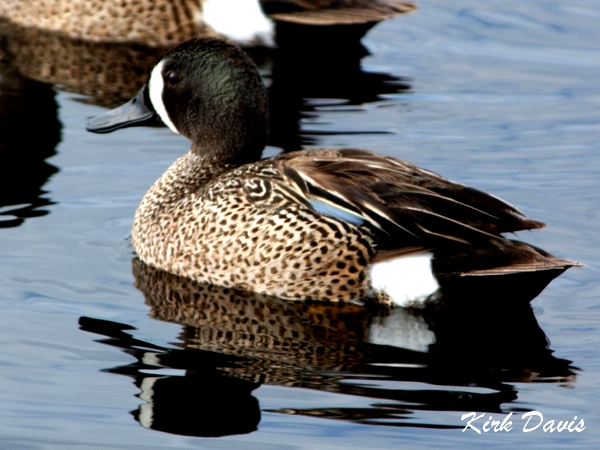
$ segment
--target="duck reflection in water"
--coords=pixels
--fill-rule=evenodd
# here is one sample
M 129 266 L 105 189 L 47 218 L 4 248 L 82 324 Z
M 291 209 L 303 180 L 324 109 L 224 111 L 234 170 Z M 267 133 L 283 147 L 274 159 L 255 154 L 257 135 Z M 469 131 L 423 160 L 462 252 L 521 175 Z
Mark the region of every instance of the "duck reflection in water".
M 482 306 L 500 300 L 494 292 L 482 290 L 462 295 L 456 289 L 436 304 L 417 310 L 370 305 L 318 302 L 296 302 L 199 283 L 154 269 L 135 259 L 132 264 L 137 287 L 144 294 L 152 318 L 183 325 L 178 347 L 166 348 L 135 339 L 135 329 L 127 325 L 84 317 L 79 320 L 83 330 L 106 336 L 101 342 L 121 349 L 135 358 L 137 362 L 105 371 L 132 377 L 141 391 L 139 395 L 145 402 L 133 415 L 143 426 L 171 433 L 201 436 L 218 436 L 246 433 L 255 430 L 261 418 L 261 408 L 252 391 L 264 384 L 323 391 L 371 401 L 369 407 L 323 406 L 322 400 L 312 408 L 282 408 L 263 410 L 268 413 L 292 414 L 386 426 L 431 428 L 431 424 L 414 422 L 414 413 L 430 411 L 467 412 L 473 411 L 506 412 L 519 395 L 513 382 L 530 383 L 543 382 L 574 383 L 575 373 L 570 361 L 556 358 L 527 301 L 508 309 Z M 163 374 L 165 369 L 180 369 L 185 376 Z M 459 423 L 453 422 L 439 427 L 464 427 Z
M 324 135 L 373 134 L 383 134 L 387 132 L 365 129 L 322 131 L 300 123 L 304 119 L 318 117 L 319 111 L 327 110 L 330 114 L 337 109 L 343 114 L 353 109 L 361 111 L 367 104 L 380 101 L 385 94 L 410 93 L 411 86 L 408 79 L 399 76 L 363 70 L 361 60 L 370 54 L 357 38 L 349 38 L 340 44 L 338 35 L 335 39 L 335 29 L 330 28 L 311 30 L 311 33 L 303 33 L 303 40 L 293 39 L 296 35 L 294 24 L 280 24 L 281 46 L 273 52 L 272 66 L 267 71 L 268 97 L 270 112 L 269 135 L 267 144 L 288 151 L 294 151 L 317 143 L 317 137 Z M 266 66 L 259 65 L 262 74 Z
M 55 155 L 55 148 L 61 137 L 61 125 L 57 117 L 57 105 L 54 91 L 50 85 L 29 79 L 21 75 L 11 63 L 12 58 L 9 50 L 0 33 L 0 151 L 2 155 L 2 163 L 0 167 L 0 228 L 17 227 L 27 219 L 46 215 L 48 211 L 45 207 L 54 204 L 42 187 L 58 169 L 44 160 Z M 31 132 L 31 123 L 36 125 L 36 133 Z
M 154 46 L 147 46 L 129 42 L 96 41 L 70 37 L 60 32 L 34 27 L 26 27 L 4 20 L 0 20 L 0 33 L 6 45 L 12 67 L 23 77 L 50 85 L 58 85 L 61 90 L 93 97 L 84 101 L 109 107 L 113 107 L 132 95 L 146 79 L 147 72 L 168 49 L 170 45 Z

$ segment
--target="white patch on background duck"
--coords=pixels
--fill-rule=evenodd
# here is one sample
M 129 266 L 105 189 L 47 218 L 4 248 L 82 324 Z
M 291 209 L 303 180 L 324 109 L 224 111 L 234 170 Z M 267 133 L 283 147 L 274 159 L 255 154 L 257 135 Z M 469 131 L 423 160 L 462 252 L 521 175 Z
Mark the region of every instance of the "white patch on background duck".
M 165 61 L 161 61 L 153 68 L 149 81 L 149 90 L 150 100 L 156 112 L 164 123 L 175 133 L 180 134 L 170 119 L 166 110 L 162 97 L 164 83 L 162 73 L 162 69 Z
M 436 291 L 440 287 L 432 272 L 431 263 L 433 257 L 432 253 L 426 252 L 415 255 L 401 257 L 373 264 L 369 268 L 372 289 L 378 291 L 386 293 L 393 301 L 396 305 L 403 306 L 407 306 L 416 301 L 424 300 L 428 296 Z
M 258 0 L 206 0 L 203 6 L 203 20 L 218 33 L 243 45 L 255 45 L 258 43 L 268 46 L 274 46 L 274 23 L 263 13 Z
M 404 308 L 395 308 L 388 316 L 372 324 L 369 330 L 368 342 L 380 345 L 387 345 L 407 349 L 423 352 L 428 352 L 430 345 L 436 342 L 435 334 L 430 330 L 428 324 L 422 317 L 414 315 Z

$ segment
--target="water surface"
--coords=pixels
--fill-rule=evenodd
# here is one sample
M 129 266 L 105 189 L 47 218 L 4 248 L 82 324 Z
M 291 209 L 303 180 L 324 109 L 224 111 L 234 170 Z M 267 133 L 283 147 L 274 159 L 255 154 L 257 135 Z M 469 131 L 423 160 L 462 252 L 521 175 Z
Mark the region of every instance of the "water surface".
M 80 93 L 72 85 L 53 86 L 23 76 L 4 60 L 0 74 L 0 150 L 3 156 L 0 198 L 0 340 L 0 437 L 6 449 L 103 448 L 456 448 L 507 447 L 592 448 L 599 438 L 600 305 L 600 139 L 600 7 L 591 1 L 465 2 L 422 1 L 418 13 L 377 24 L 362 41 L 367 52 L 313 59 L 267 56 L 260 69 L 271 88 L 271 102 L 276 111 L 268 155 L 300 147 L 356 147 L 404 158 L 451 178 L 497 195 L 549 226 L 541 231 L 521 233 L 520 238 L 560 256 L 587 264 L 584 269 L 571 269 L 550 284 L 528 307 L 515 308 L 505 299 L 482 291 L 480 301 L 492 305 L 485 314 L 468 309 L 422 313 L 284 304 L 182 283 L 153 273 L 136 262 L 128 237 L 134 212 L 147 187 L 189 146 L 185 139 L 161 127 L 128 129 L 102 136 L 85 133 L 85 120 L 116 100 L 103 102 Z M 583 433 L 522 432 L 521 414 L 534 409 L 554 420 L 585 419 Z M 462 413 L 477 410 L 501 419 L 513 411 L 514 429 L 508 433 L 463 432 Z M 167 301 L 166 291 L 180 298 L 176 308 Z

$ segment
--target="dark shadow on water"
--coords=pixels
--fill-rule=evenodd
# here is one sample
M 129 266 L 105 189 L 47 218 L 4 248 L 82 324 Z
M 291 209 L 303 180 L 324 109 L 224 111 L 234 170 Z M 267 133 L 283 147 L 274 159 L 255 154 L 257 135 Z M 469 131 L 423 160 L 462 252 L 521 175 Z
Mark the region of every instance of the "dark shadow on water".
M 45 215 L 49 212 L 45 207 L 53 204 L 42 188 L 47 181 L 58 169 L 44 160 L 55 154 L 55 148 L 61 138 L 61 125 L 57 117 L 57 107 L 53 86 L 23 77 L 11 64 L 11 57 L 7 48 L 6 41 L 0 33 L 0 152 L 2 160 L 0 167 L 0 228 L 17 227 L 27 219 Z
M 272 82 L 269 88 L 269 99 L 271 110 L 271 116 L 269 145 L 281 148 L 285 151 L 297 150 L 316 143 L 315 137 L 324 134 L 366 134 L 370 131 L 362 130 L 324 132 L 312 129 L 302 129 L 300 121 L 305 118 L 318 115 L 319 108 L 342 108 L 341 115 L 351 107 L 355 110 L 364 104 L 379 101 L 382 95 L 410 91 L 410 85 L 405 78 L 393 76 L 389 74 L 363 71 L 361 59 L 369 54 L 359 39 L 366 30 L 358 28 L 356 36 L 347 34 L 353 27 L 304 27 L 296 25 L 279 23 L 278 28 L 278 37 L 279 47 L 274 54 L 270 78 Z
M 202 436 L 219 436 L 252 432 L 261 418 L 260 406 L 251 391 L 264 384 L 324 391 L 341 395 L 340 402 L 324 407 L 322 398 L 311 408 L 281 408 L 265 412 L 394 427 L 459 428 L 454 424 L 422 423 L 413 418 L 418 411 L 457 412 L 499 412 L 518 408 L 509 405 L 519 398 L 516 383 L 556 382 L 569 384 L 575 381 L 575 370 L 570 361 L 554 357 L 527 301 L 509 309 L 495 303 L 488 307 L 476 307 L 460 298 L 447 299 L 441 306 L 417 310 L 319 302 L 294 302 L 197 283 L 150 268 L 134 259 L 133 268 L 137 288 L 143 292 L 153 318 L 183 325 L 178 344 L 173 348 L 161 347 L 135 339 L 135 329 L 129 325 L 83 317 L 79 320 L 81 329 L 104 336 L 99 342 L 119 348 L 137 359 L 134 363 L 105 370 L 134 378 L 144 404 L 131 414 L 145 427 L 178 434 Z M 347 406 L 352 400 L 368 399 L 369 406 Z M 165 369 L 181 370 L 181 374 L 165 374 Z M 487 295 L 483 292 L 479 296 L 483 302 Z

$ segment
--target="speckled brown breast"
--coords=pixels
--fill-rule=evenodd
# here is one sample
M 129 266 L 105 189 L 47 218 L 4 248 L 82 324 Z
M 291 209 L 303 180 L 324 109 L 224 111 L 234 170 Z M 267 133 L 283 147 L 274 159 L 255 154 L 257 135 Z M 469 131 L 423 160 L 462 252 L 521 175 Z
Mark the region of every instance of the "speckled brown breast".
M 321 299 L 349 301 L 363 297 L 369 292 L 369 282 L 366 269 L 374 253 L 372 238 L 362 228 L 321 215 L 299 201 L 279 183 L 281 175 L 269 160 L 228 171 L 215 182 L 205 183 L 216 176 L 209 161 L 198 161 L 199 157 L 190 152 L 176 161 L 150 189 L 137 210 L 132 233 L 133 247 L 144 262 L 174 274 L 213 284 L 258 292 L 289 299 Z

